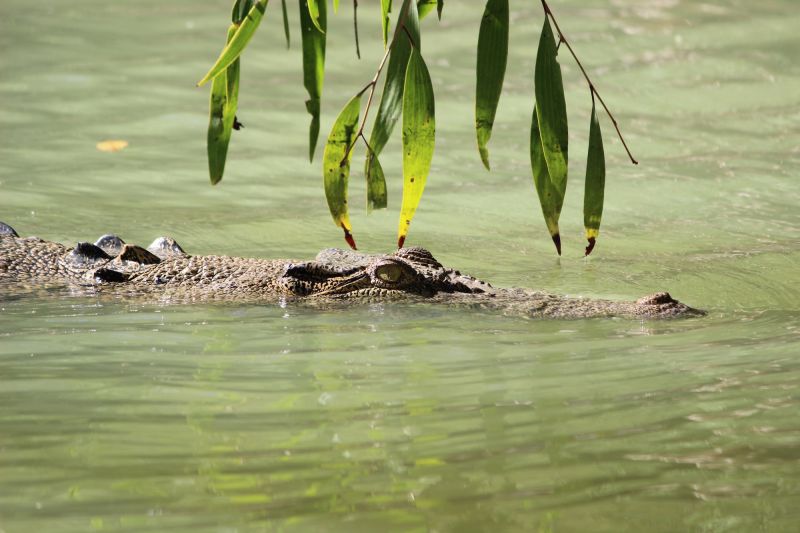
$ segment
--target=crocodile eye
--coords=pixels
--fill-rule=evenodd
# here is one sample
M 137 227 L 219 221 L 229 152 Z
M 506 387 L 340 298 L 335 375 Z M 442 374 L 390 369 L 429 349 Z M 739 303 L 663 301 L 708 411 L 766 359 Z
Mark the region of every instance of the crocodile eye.
M 376 271 L 376 276 L 381 280 L 390 283 L 395 283 L 399 281 L 402 276 L 402 269 L 399 265 L 395 264 L 387 264 L 379 267 Z

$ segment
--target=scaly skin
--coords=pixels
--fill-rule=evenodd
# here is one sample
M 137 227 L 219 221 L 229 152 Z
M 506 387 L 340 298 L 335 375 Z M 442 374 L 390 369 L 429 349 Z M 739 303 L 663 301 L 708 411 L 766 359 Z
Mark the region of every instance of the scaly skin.
M 237 301 L 272 301 L 292 299 L 323 301 L 334 299 L 370 300 L 396 298 L 417 298 L 450 304 L 493 309 L 509 314 L 540 318 L 590 318 L 595 317 L 664 318 L 695 316 L 705 314 L 674 300 L 666 293 L 659 293 L 634 301 L 623 302 L 595 299 L 568 298 L 524 289 L 497 289 L 485 282 L 444 267 L 422 248 L 404 248 L 387 255 L 369 255 L 336 249 L 324 250 L 312 261 L 275 260 L 218 256 L 189 256 L 171 239 L 159 238 L 147 249 L 126 244 L 115 236 L 103 236 L 95 245 L 83 243 L 70 247 L 36 238 L 19 238 L 10 226 L 0 223 L 0 282 L 7 284 L 68 284 L 101 294 L 135 296 L 167 303 L 228 300 Z

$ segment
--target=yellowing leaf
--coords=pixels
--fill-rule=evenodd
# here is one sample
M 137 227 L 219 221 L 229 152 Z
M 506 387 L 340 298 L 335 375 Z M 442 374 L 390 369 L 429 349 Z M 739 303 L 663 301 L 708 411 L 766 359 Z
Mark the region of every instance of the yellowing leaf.
M 403 157 L 403 194 L 398 231 L 398 247 L 402 248 L 416 210 L 421 199 L 429 172 L 435 144 L 435 111 L 433 87 L 427 67 L 418 49 L 414 48 L 409 59 L 405 77 L 403 96 L 403 128 L 402 135 Z
M 96 149 L 102 152 L 107 152 L 109 153 L 118 152 L 124 149 L 129 145 L 128 141 L 124 140 L 104 140 L 96 144 Z
M 335 224 L 343 229 L 348 244 L 355 250 L 356 246 L 351 234 L 352 229 L 348 213 L 347 192 L 352 150 L 348 150 L 355 140 L 360 112 L 361 94 L 353 97 L 343 108 L 336 120 L 327 139 L 323 155 L 323 178 L 326 197 L 330 212 Z
M 402 103 L 406 72 L 411 49 L 410 36 L 418 50 L 421 44 L 418 17 L 416 3 L 412 0 L 405 0 L 399 11 L 393 38 L 394 42 L 386 69 L 386 77 L 376 117 L 370 136 L 369 145 L 372 149 L 375 159 L 379 156 L 388 140 L 402 112 Z M 382 171 L 378 173 L 372 159 L 368 158 L 365 166 L 368 188 L 367 192 L 368 204 L 377 209 L 386 207 L 386 186 Z M 405 23 L 401 26 L 399 18 L 406 12 Z

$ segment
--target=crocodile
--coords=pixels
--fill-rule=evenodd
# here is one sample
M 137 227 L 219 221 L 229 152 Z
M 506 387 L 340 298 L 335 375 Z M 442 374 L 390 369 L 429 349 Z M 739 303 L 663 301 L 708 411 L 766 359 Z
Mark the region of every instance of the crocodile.
M 160 237 L 147 247 L 126 243 L 117 235 L 105 234 L 93 243 L 82 242 L 69 246 L 35 237 L 21 238 L 13 228 L 0 221 L 0 285 L 70 285 L 91 293 L 141 297 L 167 303 L 217 301 L 305 301 L 414 299 L 498 310 L 504 313 L 535 318 L 591 318 L 595 317 L 668 318 L 698 316 L 705 313 L 677 301 L 664 291 L 631 301 L 565 297 L 534 290 L 495 288 L 491 284 L 441 265 L 428 250 L 418 247 L 401 248 L 391 253 L 374 255 L 339 249 L 322 250 L 312 261 L 188 255 L 173 238 Z

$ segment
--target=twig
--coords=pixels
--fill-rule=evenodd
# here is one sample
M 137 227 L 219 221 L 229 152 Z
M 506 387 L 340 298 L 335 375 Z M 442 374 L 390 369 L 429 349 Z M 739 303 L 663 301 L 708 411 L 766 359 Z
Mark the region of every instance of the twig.
M 616 120 L 594 85 L 570 44 L 561 30 L 555 18 L 555 17 L 546 0 L 541 0 L 542 5 L 546 15 L 553 22 L 559 37 L 559 43 L 565 44 L 578 66 L 584 77 L 589 85 L 590 91 L 594 98 L 595 94 L 612 122 L 621 141 L 632 163 L 638 165 L 638 161 L 634 158 L 625 141 Z
M 354 30 L 356 50 L 358 59 L 361 59 L 359 42 L 358 23 L 357 14 L 358 4 L 358 0 L 354 0 L 353 3 Z
M 359 138 L 366 139 L 363 133 L 374 96 L 378 81 L 391 51 L 397 40 L 400 33 L 399 29 L 405 29 L 405 24 L 410 4 L 410 2 L 404 2 L 404 8 L 398 18 L 398 25 L 388 46 L 379 64 L 376 72 L 371 81 L 364 86 L 357 94 L 358 97 L 369 89 L 368 99 L 364 110 L 364 114 L 354 139 L 347 149 L 340 163 L 340 167 L 345 165 L 355 145 Z

